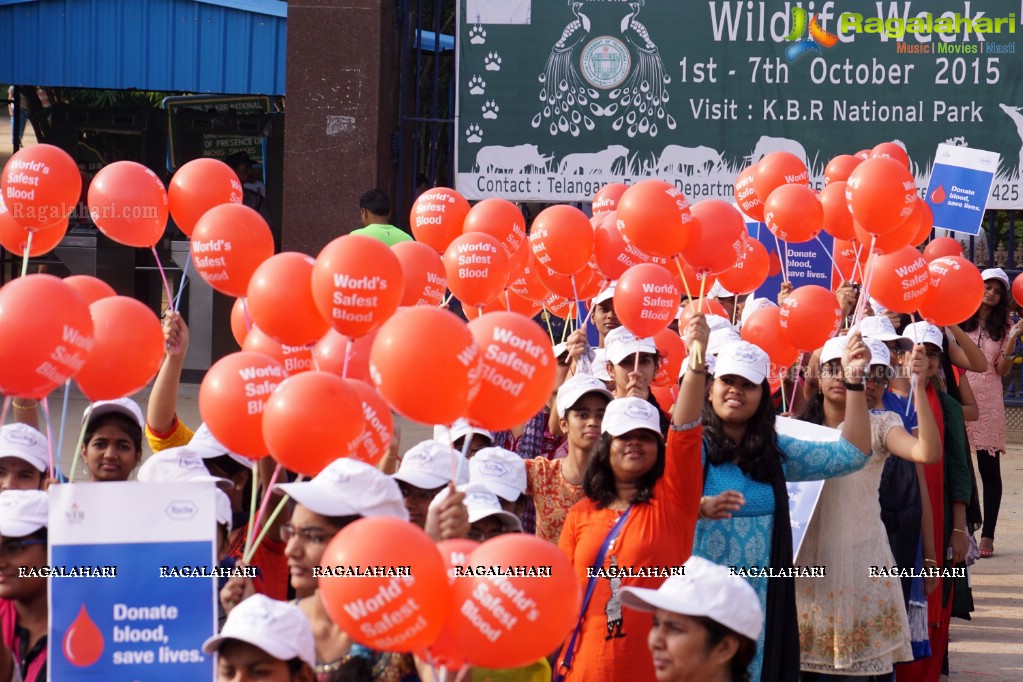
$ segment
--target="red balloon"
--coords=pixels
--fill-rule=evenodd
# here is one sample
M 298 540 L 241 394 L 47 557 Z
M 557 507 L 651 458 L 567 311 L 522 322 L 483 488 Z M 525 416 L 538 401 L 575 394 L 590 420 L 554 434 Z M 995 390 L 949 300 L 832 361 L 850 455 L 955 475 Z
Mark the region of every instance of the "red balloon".
M 359 399 L 363 416 L 365 420 L 365 428 L 358 438 L 356 447 L 351 456 L 376 467 L 390 447 L 394 431 L 393 417 L 385 401 L 372 386 L 362 381 L 349 379 L 344 381 Z
M 543 210 L 535 219 L 532 225 L 529 237 L 530 247 L 538 263 L 560 274 L 571 275 L 578 273 L 585 268 L 593 252 L 594 240 L 594 232 L 589 220 L 582 211 L 572 206 L 564 205 L 555 205 Z
M 88 306 L 77 291 L 52 275 L 33 274 L 11 280 L 0 289 L 0 392 L 9 396 L 42 399 L 53 389 L 76 375 L 86 363 L 94 348 L 93 323 Z M 130 331 L 120 330 L 123 335 L 130 338 Z
M 289 376 L 313 370 L 313 351 L 311 346 L 299 346 L 285 345 L 267 334 L 258 327 L 252 326 L 244 337 L 241 347 L 242 351 L 260 353 L 276 360 L 282 365 Z
M 910 170 L 910 160 L 906 151 L 903 147 L 893 142 L 885 142 L 877 145 L 870 151 L 870 158 L 891 158 L 899 162 Z
M 262 418 L 265 405 L 271 394 L 286 377 L 286 373 L 282 365 L 272 358 L 258 353 L 238 352 L 223 357 L 208 370 L 199 390 L 199 405 L 200 415 L 214 437 L 230 451 L 257 461 L 269 453 L 262 431 Z
M 0 199 L 0 245 L 15 255 L 24 256 L 26 246 L 29 246 L 29 257 L 33 258 L 41 256 L 53 250 L 65 236 L 69 223 L 67 218 L 60 219 L 56 222 L 42 229 L 36 229 L 30 230 L 17 223 L 6 209 L 4 203 Z
M 687 357 L 687 350 L 684 343 L 678 333 L 669 328 L 665 328 L 654 335 L 655 345 L 661 358 L 661 362 L 652 385 L 662 387 L 676 385 L 683 360 Z
M 464 308 L 462 312 L 469 321 L 477 319 L 483 315 L 496 312 L 513 312 L 531 318 L 541 311 L 541 307 L 539 303 L 525 299 L 507 289 L 492 301 L 481 309 L 468 307 Z
M 615 313 L 625 327 L 638 337 L 650 337 L 668 326 L 674 317 L 680 302 L 680 295 L 672 275 L 666 268 L 652 263 L 633 266 L 618 280 L 613 297 Z
M 164 234 L 168 217 L 168 196 L 163 184 L 154 172 L 141 164 L 131 161 L 117 161 L 102 168 L 93 178 L 88 190 L 88 203 L 91 219 L 102 232 L 111 239 L 127 246 L 146 248 L 153 247 Z
M 315 346 L 313 351 L 316 363 L 320 370 L 332 372 L 343 378 L 353 379 L 371 384 L 369 365 L 370 352 L 378 330 L 353 340 L 330 328 L 327 333 Z M 347 369 L 345 366 L 347 356 Z
M 925 259 L 929 262 L 934 261 L 935 259 L 947 256 L 962 257 L 963 253 L 962 245 L 956 240 L 949 237 L 940 237 L 931 241 L 925 248 L 923 252 Z
M 1013 297 L 1017 304 L 1023 307 L 1023 273 L 1014 279 L 1012 284 L 1011 291 Z
M 917 220 L 917 231 L 909 245 L 919 246 L 925 242 L 930 237 L 933 226 L 933 215 L 929 206 L 926 201 L 918 200 L 915 205 L 913 213 L 907 220 L 907 222 Z
M 404 290 L 400 306 L 427 305 L 438 306 L 444 301 L 447 285 L 446 273 L 441 257 L 429 246 L 420 242 L 406 241 L 392 245 L 391 248 L 401 264 L 404 277 Z
M 910 244 L 918 226 L 914 221 L 908 220 L 893 231 L 880 235 L 870 234 L 858 221 L 854 220 L 854 231 L 857 241 L 865 245 L 866 249 L 882 254 L 892 253 Z
M 696 298 L 700 297 L 701 291 L 705 294 L 710 291 L 717 279 L 717 275 L 702 271 L 698 271 L 690 264 L 682 260 L 683 261 L 676 261 L 676 271 L 679 262 L 683 265 L 682 269 L 676 278 L 676 284 L 678 284 L 680 292 L 684 293 L 687 297 Z M 673 272 L 673 276 L 677 273 Z
M 450 608 L 452 589 L 449 585 L 445 565 L 432 539 L 417 526 L 401 519 L 386 517 L 362 518 L 348 525 L 336 534 L 322 554 L 321 567 L 350 566 L 410 566 L 410 577 L 320 577 L 318 585 L 321 600 L 331 620 L 357 642 L 372 649 L 408 653 L 424 648 L 439 636 Z M 397 614 L 401 617 L 381 618 L 385 614 Z
M 639 250 L 635 245 L 628 242 L 622 234 L 616 212 L 610 212 L 605 214 L 594 230 L 594 259 L 601 273 L 608 279 L 617 279 L 630 267 L 637 264 L 653 262 L 651 256 Z
M 410 221 L 413 235 L 417 241 L 425 244 L 439 254 L 443 254 L 451 242 L 462 233 L 463 224 L 470 209 L 469 204 L 461 194 L 449 188 L 437 187 L 426 191 L 418 197 L 411 210 Z
M 739 295 L 752 293 L 764 283 L 768 277 L 770 262 L 766 247 L 757 239 L 746 239 L 743 249 L 742 257 L 735 262 L 732 267 L 718 274 L 717 281 L 728 291 Z
M 679 316 L 679 323 L 678 328 L 683 331 L 687 327 L 689 320 L 693 313 L 700 312 L 706 315 L 716 315 L 728 319 L 728 314 L 722 304 L 715 299 L 699 298 L 690 300 L 683 308 Z
M 306 254 L 294 252 L 284 252 L 270 257 L 257 268 L 249 283 L 246 300 L 249 315 L 253 323 L 266 333 L 284 345 L 295 346 L 308 346 L 321 339 L 329 327 L 317 308 L 312 291 L 312 274 L 315 260 Z
M 211 158 L 199 158 L 188 162 L 177 170 L 169 183 L 168 192 L 169 211 L 179 229 L 187 236 L 191 237 L 194 227 L 204 213 L 215 206 L 227 203 L 241 204 L 243 197 L 243 187 L 237 175 L 232 168 L 222 161 Z
M 262 423 L 263 437 L 271 455 L 276 462 L 288 470 L 314 477 L 335 459 L 354 454 L 365 425 L 361 399 L 345 380 L 329 372 L 310 371 L 289 377 L 277 386 L 265 404 Z
M 378 240 L 360 235 L 346 235 L 333 240 L 323 248 L 317 257 L 312 274 L 312 290 L 315 303 L 321 314 L 337 332 L 352 337 L 360 337 L 380 327 L 396 311 L 404 293 L 404 276 L 401 263 L 390 248 Z
M 716 274 L 726 271 L 742 258 L 748 236 L 747 229 L 741 214 L 730 204 L 719 200 L 709 199 L 698 202 L 691 207 L 690 238 L 682 252 L 684 260 L 698 271 L 703 271 Z
M 217 206 L 204 213 L 195 226 L 191 236 L 191 255 L 196 271 L 212 288 L 226 295 L 237 297 L 246 296 L 249 281 L 259 265 L 274 254 L 274 241 L 269 226 L 259 213 L 247 206 L 232 203 Z
M 765 221 L 772 234 L 783 241 L 794 243 L 802 243 L 814 239 L 822 228 L 824 220 L 824 210 L 814 191 L 804 184 L 784 184 L 775 189 L 765 202 Z
M 896 229 L 910 216 L 917 198 L 915 180 L 910 172 L 900 162 L 891 158 L 873 157 L 863 162 L 854 169 L 847 182 L 846 199 L 855 220 L 871 233 L 881 235 Z
M 163 361 L 166 350 L 162 326 L 158 317 L 150 308 L 137 300 L 126 296 L 116 296 L 100 299 L 89 306 L 94 328 L 93 351 L 75 379 L 82 391 L 91 401 L 110 400 L 128 396 L 144 388 L 155 376 Z
M 854 169 L 864 160 L 851 155 L 839 155 L 832 159 L 825 168 L 824 177 L 826 186 L 838 182 L 845 182 Z
M 753 175 L 753 185 L 757 196 L 764 205 L 765 219 L 768 210 L 767 201 L 771 194 L 778 188 L 784 185 L 794 183 L 805 186 L 808 184 L 808 174 L 806 164 L 793 154 L 782 151 L 776 151 L 763 156 L 756 165 L 756 169 Z
M 627 241 L 643 252 L 655 256 L 669 258 L 678 254 L 686 245 L 689 238 L 690 208 L 685 196 L 673 185 L 660 180 L 648 179 L 631 186 L 621 196 L 617 205 L 619 227 Z
M 448 248 L 443 257 L 449 290 L 466 306 L 481 307 L 492 301 L 507 286 L 510 272 L 508 260 L 499 242 L 489 235 L 482 233 L 466 233 L 454 240 Z
M 518 272 L 527 262 L 530 250 L 526 246 L 525 219 L 519 207 L 509 201 L 499 198 L 489 198 L 481 201 L 471 208 L 465 218 L 462 233 L 466 234 L 474 232 L 482 232 L 496 239 L 501 245 L 508 259 L 510 272 Z
M 979 308 L 983 301 L 984 293 L 984 282 L 980 272 L 974 264 L 964 258 L 955 256 L 944 256 L 931 261 L 927 267 L 929 283 L 927 290 L 920 301 L 919 311 L 922 318 L 938 326 L 958 324 L 970 318 Z
M 839 240 L 835 240 L 833 248 L 833 255 L 837 269 L 835 272 L 835 285 L 839 285 L 842 281 L 855 282 L 861 282 L 862 268 L 857 266 L 856 247 L 853 242 Z
M 236 299 L 232 307 L 230 319 L 230 323 L 232 334 L 239 347 L 243 346 L 247 335 L 252 325 L 251 320 L 248 315 L 245 306 L 245 301 L 244 296 Z
M 845 198 L 846 187 L 847 183 L 843 181 L 835 181 L 826 185 L 820 192 L 819 201 L 823 211 L 823 230 L 836 239 L 847 240 L 855 238 L 855 232 L 853 228 L 853 218 Z
M 95 277 L 84 275 L 73 275 L 63 279 L 63 282 L 77 291 L 85 301 L 89 305 L 103 298 L 112 297 L 117 295 L 114 289 L 107 283 Z
M 530 258 L 526 265 L 521 272 L 520 276 L 509 282 L 508 289 L 522 297 L 528 300 L 535 301 L 543 301 L 550 293 L 545 285 L 540 278 L 538 270 L 539 269 L 534 257 L 530 254 Z
M 426 424 L 451 424 L 458 418 L 464 416 L 470 403 L 479 389 L 480 351 L 465 323 L 449 311 L 425 306 L 402 308 L 382 326 L 373 344 L 370 356 L 370 373 L 379 392 L 393 409 L 411 420 Z M 444 391 L 438 391 L 437 386 L 444 386 Z
M 774 306 L 767 306 L 755 312 L 743 323 L 740 334 L 742 339 L 759 347 L 767 353 L 773 365 L 777 368 L 786 368 L 795 363 L 799 355 L 799 351 L 789 340 L 781 325 L 781 308 Z
M 37 144 L 22 148 L 9 159 L 0 176 L 0 191 L 14 220 L 27 229 L 40 230 L 69 217 L 78 205 L 82 187 L 81 174 L 76 163 L 68 153 L 58 147 L 47 144 Z
M 573 301 L 567 299 L 556 294 L 552 293 L 543 301 L 543 307 L 545 311 L 565 321 L 576 314 L 576 307 Z
M 860 150 L 853 156 L 856 158 L 862 160 L 860 161 L 867 160 L 870 156 L 870 150 Z
M 594 217 L 606 213 L 616 211 L 618 201 L 624 192 L 628 189 L 628 185 L 621 183 L 609 183 L 601 188 L 594 196 L 592 201 L 591 210 Z
M 651 392 L 654 396 L 661 410 L 668 414 L 672 413 L 674 405 L 678 397 L 678 387 L 676 382 L 666 386 L 659 386 L 655 384 L 651 386 Z
M 571 276 L 558 274 L 542 265 L 537 264 L 537 272 L 540 280 L 548 290 L 570 300 L 587 300 L 600 292 L 601 277 L 595 271 L 585 268 L 581 272 Z
M 450 671 L 458 671 L 465 665 L 455 637 L 455 623 L 459 616 L 456 605 L 452 602 L 451 611 L 438 638 L 422 652 L 417 654 L 420 659 L 430 661 L 437 668 L 443 667 Z M 458 578 L 453 567 L 467 565 L 471 554 L 481 543 L 466 539 L 450 539 L 437 542 L 437 548 L 448 572 L 449 584 L 453 587 Z
M 556 362 L 547 332 L 529 318 L 512 312 L 495 312 L 484 315 L 468 324 L 468 328 L 482 353 L 480 388 L 470 404 L 465 418 L 491 431 L 505 430 L 524 423 L 544 408 L 555 388 Z
M 868 278 L 870 296 L 887 309 L 902 313 L 912 313 L 919 307 L 929 287 L 929 279 L 927 263 L 919 251 L 908 245 L 897 250 L 875 257 L 872 266 L 872 273 Z
M 788 341 L 802 352 L 811 352 L 820 347 L 841 328 L 842 311 L 835 295 L 830 289 L 815 285 L 805 285 L 795 289 L 783 302 L 780 309 L 780 324 L 787 336 Z
M 738 175 L 734 185 L 734 196 L 741 211 L 746 215 L 758 222 L 764 222 L 764 210 L 763 203 L 758 196 L 754 187 L 754 179 L 756 168 L 755 164 L 744 168 Z

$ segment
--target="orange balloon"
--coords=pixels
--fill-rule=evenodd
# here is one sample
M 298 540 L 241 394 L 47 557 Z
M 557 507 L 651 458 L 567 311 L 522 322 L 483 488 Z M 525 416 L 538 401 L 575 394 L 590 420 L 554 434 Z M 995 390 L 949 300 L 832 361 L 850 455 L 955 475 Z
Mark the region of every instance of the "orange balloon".
M 274 241 L 269 226 L 259 213 L 247 206 L 232 203 L 219 205 L 204 213 L 197 223 L 191 237 L 191 258 L 196 271 L 213 289 L 229 296 L 241 297 L 246 295 L 249 281 L 259 265 L 274 254 Z
M 567 299 L 556 294 L 552 293 L 543 301 L 543 309 L 562 320 L 566 320 L 576 314 L 576 306 L 574 302 Z
M 676 283 L 683 294 L 688 297 L 699 298 L 701 289 L 705 294 L 710 291 L 717 279 L 717 275 L 702 271 L 698 271 L 691 265 L 683 260 L 682 262 L 682 270 L 676 278 Z M 677 273 L 673 271 L 673 277 Z
M 451 242 L 462 233 L 464 221 L 470 209 L 469 204 L 461 194 L 449 188 L 437 187 L 426 191 L 417 198 L 411 210 L 410 221 L 412 232 L 416 240 L 427 245 L 438 254 L 443 254 Z
M 520 276 L 509 282 L 508 289 L 526 299 L 533 301 L 543 301 L 550 293 L 546 286 L 539 277 L 538 268 L 535 259 L 530 252 L 529 260 L 521 272 Z
M 744 168 L 738 175 L 734 185 L 734 196 L 741 211 L 746 215 L 758 222 L 764 222 L 764 210 L 763 203 L 757 195 L 754 185 L 754 179 L 756 168 L 755 164 Z
M 111 239 L 127 246 L 146 248 L 154 247 L 164 233 L 168 218 L 168 196 L 163 184 L 154 172 L 142 164 L 131 161 L 117 161 L 104 167 L 93 177 L 88 190 L 88 203 L 91 219 L 102 232 Z
M 115 290 L 107 283 L 95 277 L 84 275 L 73 275 L 63 279 L 63 282 L 77 291 L 85 301 L 89 305 L 100 299 L 116 296 Z
M 783 241 L 794 243 L 801 243 L 813 240 L 822 229 L 824 220 L 824 210 L 814 191 L 805 184 L 784 184 L 776 188 L 765 201 L 765 221 L 772 234 Z
M 929 274 L 926 260 L 914 247 L 904 246 L 899 249 L 883 255 L 875 256 L 872 266 L 872 273 L 868 279 L 870 296 L 886 308 L 901 313 L 913 313 L 920 305 L 929 287 Z
M 687 357 L 687 350 L 684 343 L 678 333 L 669 328 L 665 328 L 654 335 L 655 345 L 661 358 L 661 362 L 654 379 L 653 385 L 663 387 L 676 385 L 683 360 Z
M 451 424 L 464 414 L 479 388 L 480 353 L 471 333 L 463 321 L 447 310 L 422 306 L 401 309 L 383 325 L 374 341 L 370 355 L 370 373 L 379 392 L 393 409 L 411 420 L 426 424 Z
M 482 232 L 496 239 L 501 245 L 509 261 L 509 272 L 518 272 L 526 264 L 530 251 L 526 245 L 526 236 L 525 219 L 519 207 L 509 201 L 499 198 L 489 198 L 481 201 L 470 209 L 463 224 L 463 234 Z
M 847 240 L 855 238 L 855 232 L 853 228 L 853 219 L 845 198 L 846 181 L 835 181 L 826 185 L 819 195 L 819 202 L 823 210 L 823 230 L 836 239 Z
M 949 237 L 940 237 L 931 241 L 925 248 L 923 252 L 925 259 L 929 262 L 933 261 L 938 258 L 949 256 L 962 257 L 963 253 L 962 245 L 957 241 Z
M 585 268 L 593 252 L 594 238 L 593 229 L 586 215 L 580 209 L 567 205 L 555 205 L 543 210 L 535 219 L 532 225 L 529 237 L 530 247 L 538 263 L 560 274 L 571 275 L 578 273 Z
M 537 269 L 540 280 L 548 290 L 570 300 L 587 300 L 600 291 L 599 286 L 601 279 L 594 271 L 587 268 L 575 275 L 569 276 L 556 273 L 542 265 L 537 264 Z
M 236 299 L 232 307 L 230 319 L 230 323 L 232 334 L 239 347 L 243 346 L 248 333 L 252 325 L 251 320 L 248 315 L 245 306 L 245 301 L 244 296 Z
M 617 213 L 613 211 L 605 214 L 594 229 L 594 260 L 601 273 L 608 279 L 617 279 L 631 266 L 639 264 L 653 262 L 651 257 L 626 240 L 620 229 Z
M 835 295 L 830 289 L 815 285 L 805 285 L 796 288 L 782 303 L 780 310 L 780 326 L 784 330 L 789 342 L 802 352 L 811 352 L 820 347 L 840 329 L 842 320 L 842 310 Z
M 691 208 L 690 238 L 682 252 L 684 260 L 697 270 L 717 274 L 729 269 L 741 258 L 748 235 L 747 229 L 741 214 L 732 205 L 720 200 L 708 199 L 694 204 Z
M 932 261 L 927 265 L 928 283 L 927 290 L 919 301 L 919 311 L 922 318 L 938 326 L 958 324 L 970 318 L 979 308 L 983 301 L 984 293 L 984 282 L 980 272 L 976 266 L 965 258 L 954 256 L 943 256 Z
M 739 295 L 751 293 L 761 286 L 767 279 L 770 266 L 770 261 L 766 248 L 758 239 L 746 239 L 743 246 L 742 255 L 731 268 L 717 274 L 717 281 L 728 291 Z
M 313 351 L 317 366 L 320 370 L 332 372 L 343 378 L 353 379 L 368 383 L 372 383 L 369 370 L 369 362 L 370 352 L 378 330 L 372 332 L 353 341 L 331 328 L 326 334 L 314 347 Z
M 459 605 L 452 601 L 451 610 L 440 635 L 422 652 L 416 655 L 423 660 L 432 660 L 432 664 L 438 668 L 443 667 L 450 671 L 459 671 L 465 664 L 455 636 L 455 625 Z M 457 566 L 467 566 L 470 555 L 481 543 L 466 539 L 450 539 L 437 542 L 437 548 L 448 572 L 449 584 L 453 587 L 458 578 L 453 569 Z
M 262 354 L 243 351 L 227 355 L 215 363 L 207 372 L 201 384 L 199 394 L 199 408 L 201 417 L 215 438 L 229 450 L 251 459 L 258 460 L 269 453 L 262 431 L 262 418 L 265 405 L 271 394 L 286 377 L 286 373 L 282 365 L 273 358 Z
M 861 150 L 855 153 L 854 157 L 860 159 L 861 161 L 866 160 L 870 157 L 870 150 Z
M 757 196 L 765 206 L 764 210 L 765 218 L 768 210 L 767 201 L 771 194 L 778 188 L 784 185 L 794 183 L 804 186 L 808 185 L 808 173 L 804 162 L 793 154 L 782 151 L 776 151 L 763 156 L 756 165 L 756 169 L 753 175 L 753 185 Z
M 9 159 L 0 176 L 0 191 L 14 220 L 27 229 L 40 230 L 69 217 L 78 204 L 82 188 L 81 174 L 74 159 L 64 150 L 50 144 L 36 144 L 22 148 Z
M 553 544 L 533 535 L 514 533 L 499 536 L 485 542 L 469 556 L 469 566 L 482 568 L 496 566 L 529 565 L 550 567 L 550 576 L 543 579 L 511 576 L 503 577 L 466 576 L 456 580 L 454 586 L 455 603 L 463 606 L 450 616 L 455 620 L 457 641 L 466 661 L 475 666 L 498 669 L 520 667 L 547 656 L 561 644 L 576 622 L 581 605 L 581 591 L 570 560 Z M 499 599 L 508 618 L 487 607 Z M 471 619 L 463 614 L 473 614 Z
M 877 145 L 870 151 L 870 158 L 891 158 L 901 163 L 908 169 L 910 168 L 910 160 L 906 151 L 903 147 L 893 142 L 885 142 Z
M 410 566 L 410 577 L 320 577 L 318 585 L 321 600 L 331 620 L 358 642 L 372 649 L 408 653 L 422 649 L 436 639 L 441 632 L 451 604 L 451 591 L 444 563 L 432 539 L 421 529 L 405 520 L 389 517 L 362 518 L 348 525 L 335 535 L 323 553 L 321 567 L 354 566 Z M 387 614 L 395 614 L 401 617 L 381 617 Z
M 554 389 L 557 363 L 547 333 L 530 318 L 511 312 L 492 312 L 468 323 L 468 328 L 481 352 L 481 375 L 479 390 L 469 405 L 466 418 L 488 430 L 497 431 L 508 429 L 525 422 L 542 410 Z
M 60 219 L 53 224 L 42 229 L 28 230 L 13 219 L 0 198 L 0 245 L 17 256 L 23 256 L 27 245 L 29 246 L 29 257 L 38 257 L 50 252 L 59 244 L 64 237 L 68 228 L 69 222 L 67 218 Z
M 795 363 L 800 352 L 789 340 L 781 325 L 781 308 L 774 306 L 767 306 L 755 312 L 743 323 L 740 334 L 742 339 L 759 347 L 766 352 L 775 368 L 786 368 Z
M 312 288 L 314 300 L 322 316 L 337 332 L 352 337 L 360 337 L 380 327 L 396 310 L 404 294 L 404 276 L 401 263 L 390 247 L 375 239 L 359 235 L 346 235 L 329 242 L 317 256 L 312 275 Z
M 893 158 L 873 157 L 863 162 L 854 169 L 847 182 L 846 199 L 855 220 L 871 233 L 881 235 L 896 229 L 909 217 L 917 200 L 915 180 L 905 166 Z
M 92 319 L 87 304 L 77 292 L 58 278 L 45 274 L 33 274 L 11 280 L 0 289 L 0 388 L 7 396 L 41 399 L 53 389 L 76 375 L 86 363 L 94 347 Z M 120 330 L 125 337 L 131 337 L 130 330 Z
M 854 169 L 863 161 L 861 159 L 851 155 L 839 155 L 832 159 L 825 168 L 824 176 L 826 186 L 838 182 L 845 182 Z
M 633 266 L 618 280 L 613 297 L 615 313 L 625 327 L 638 337 L 650 337 L 668 326 L 673 319 L 680 303 L 680 295 L 672 275 L 667 269 L 662 266 L 650 263 Z
M 574 276 L 578 295 L 580 301 L 586 301 L 591 299 L 603 290 L 606 281 L 599 272 L 589 267 Z
M 282 365 L 289 376 L 313 370 L 313 353 L 312 346 L 299 346 L 285 345 L 267 334 L 258 327 L 252 326 L 248 331 L 241 346 L 242 351 L 260 353 L 276 360 Z
M 908 220 L 893 231 L 880 235 L 871 234 L 858 221 L 854 220 L 854 232 L 856 236 L 856 240 L 863 244 L 868 251 L 872 248 L 875 252 L 883 254 L 894 252 L 909 244 L 916 232 L 918 226 L 913 220 Z
M 933 214 L 927 202 L 919 199 L 915 204 L 913 213 L 907 221 L 917 221 L 917 231 L 909 245 L 918 246 L 924 243 L 930 237 L 933 227 Z
M 136 299 L 124 296 L 102 298 L 89 306 L 94 328 L 94 344 L 92 352 L 75 379 L 82 392 L 92 401 L 115 399 L 131 395 L 145 387 L 155 376 L 163 361 L 166 349 L 161 322 L 150 308 Z
M 194 227 L 204 213 L 215 206 L 227 203 L 241 204 L 243 199 L 243 187 L 237 175 L 232 168 L 222 161 L 211 158 L 199 158 L 188 162 L 176 171 L 168 186 L 168 203 L 170 213 L 176 225 L 186 236 L 191 237 Z
M 359 399 L 363 416 L 365 420 L 365 427 L 359 437 L 354 451 L 350 455 L 375 467 L 387 452 L 391 444 L 394 431 L 393 417 L 385 401 L 371 385 L 359 380 L 347 379 L 346 383 Z
M 631 186 L 621 196 L 617 205 L 617 213 L 619 228 L 627 241 L 646 254 L 667 258 L 677 255 L 686 245 L 689 238 L 690 208 L 685 196 L 673 185 L 661 180 L 648 179 Z
M 716 315 L 728 319 L 728 314 L 722 304 L 715 299 L 699 298 L 691 300 L 683 307 L 679 317 L 679 322 L 678 329 L 683 330 L 687 327 L 689 320 L 693 313 L 700 312 L 706 315 Z
M 284 252 L 270 257 L 257 268 L 248 285 L 246 303 L 252 322 L 264 332 L 284 345 L 295 346 L 308 346 L 321 339 L 329 327 L 321 315 L 313 299 L 311 277 L 315 260 L 307 255 L 295 252 Z
M 463 308 L 463 313 L 467 320 L 471 321 L 489 313 L 500 312 L 514 312 L 529 318 L 533 317 L 542 310 L 540 304 L 523 298 L 507 289 L 481 309 L 469 307 Z
M 628 189 L 628 185 L 621 183 L 609 183 L 605 185 L 594 195 L 591 206 L 591 210 L 594 217 L 606 213 L 616 211 L 618 201 L 624 192 Z
M 356 451 L 365 423 L 361 400 L 346 381 L 329 372 L 310 371 L 289 377 L 277 386 L 265 404 L 262 422 L 263 438 L 273 459 L 287 470 L 314 477 L 335 459 L 351 455 Z
M 431 247 L 421 242 L 405 241 L 392 245 L 391 248 L 401 265 L 404 278 L 404 289 L 400 306 L 427 305 L 439 306 L 443 302 L 447 288 L 447 277 L 442 259 Z
M 856 249 L 852 242 L 839 240 L 835 240 L 833 248 L 833 256 L 837 269 L 833 268 L 834 272 L 835 286 L 840 285 L 842 281 L 855 282 L 860 282 L 861 279 L 862 269 L 857 266 Z
M 1018 305 L 1023 306 L 1023 274 L 1016 276 L 1012 283 L 1011 290 L 1014 299 Z
M 448 248 L 443 257 L 449 290 L 466 306 L 477 307 L 483 306 L 494 300 L 501 291 L 507 286 L 510 272 L 508 260 L 499 242 L 490 235 L 482 233 L 466 233 L 454 240 Z
M 668 386 L 659 386 L 655 384 L 651 386 L 651 392 L 654 396 L 661 410 L 668 414 L 672 414 L 673 408 L 678 396 L 678 387 L 676 382 Z

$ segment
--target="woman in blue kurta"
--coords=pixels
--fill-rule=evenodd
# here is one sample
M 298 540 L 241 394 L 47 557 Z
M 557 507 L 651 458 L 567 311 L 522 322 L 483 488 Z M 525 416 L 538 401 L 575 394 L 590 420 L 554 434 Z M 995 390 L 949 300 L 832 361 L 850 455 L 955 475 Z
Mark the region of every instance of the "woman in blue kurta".
M 842 359 L 848 383 L 862 387 L 850 391 L 841 439 L 830 441 L 805 441 L 776 433 L 774 412 L 767 380 L 769 360 L 764 350 L 745 342 L 736 342 L 722 349 L 717 359 L 715 374 L 704 409 L 704 494 L 692 554 L 743 570 L 760 598 L 766 617 L 755 660 L 750 668 L 750 679 L 774 682 L 799 679 L 799 656 L 794 585 L 792 578 L 768 578 L 758 575 L 763 569 L 791 567 L 793 556 L 785 481 L 818 480 L 850 473 L 866 465 L 871 445 L 869 417 L 861 382 L 870 356 L 858 333 L 852 336 Z

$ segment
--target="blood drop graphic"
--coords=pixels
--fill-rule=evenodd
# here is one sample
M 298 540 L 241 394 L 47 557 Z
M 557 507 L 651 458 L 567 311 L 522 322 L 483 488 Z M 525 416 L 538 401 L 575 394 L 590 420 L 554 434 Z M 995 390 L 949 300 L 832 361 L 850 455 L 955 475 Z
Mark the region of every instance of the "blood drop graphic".
M 775 276 L 782 273 L 782 264 L 777 252 L 775 250 L 771 250 L 769 254 L 769 276 Z
M 942 185 L 939 184 L 939 187 L 934 190 L 931 194 L 930 198 L 933 203 L 938 204 L 943 203 L 946 199 L 946 194 L 944 190 Z
M 90 617 L 83 603 L 78 615 L 66 632 L 63 639 L 63 651 L 66 659 L 72 664 L 79 667 L 88 667 L 97 662 L 101 656 L 104 648 L 104 640 L 100 630 Z

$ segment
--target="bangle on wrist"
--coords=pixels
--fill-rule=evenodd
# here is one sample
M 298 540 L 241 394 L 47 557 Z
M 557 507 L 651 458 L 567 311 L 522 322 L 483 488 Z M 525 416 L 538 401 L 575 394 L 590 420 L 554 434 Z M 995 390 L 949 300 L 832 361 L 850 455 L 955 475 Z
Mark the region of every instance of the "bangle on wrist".
M 931 564 L 936 566 L 937 565 L 937 561 L 933 559 L 928 559 L 927 558 L 923 559 L 923 564 Z
M 705 515 L 702 509 L 703 504 L 706 500 L 711 499 L 707 496 L 703 496 L 700 500 L 698 512 L 698 519 L 705 519 L 710 518 Z
M 31 410 L 36 408 L 38 404 L 36 400 L 32 399 L 14 399 L 12 402 L 13 407 L 16 409 L 27 410 Z
M 954 533 L 961 533 L 965 535 L 969 533 L 964 529 L 957 528 L 953 528 L 952 531 Z

